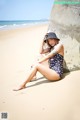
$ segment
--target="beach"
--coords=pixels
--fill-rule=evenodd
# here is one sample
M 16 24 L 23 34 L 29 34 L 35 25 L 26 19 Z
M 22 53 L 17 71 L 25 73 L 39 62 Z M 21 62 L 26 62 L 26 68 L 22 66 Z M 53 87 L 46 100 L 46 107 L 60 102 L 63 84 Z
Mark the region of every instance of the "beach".
M 27 88 L 24 89 L 19 91 L 13 91 L 13 89 L 20 85 L 26 78 L 27 72 L 30 68 L 30 66 L 33 62 L 39 51 L 40 44 L 44 37 L 45 33 L 46 33 L 48 28 L 48 24 L 46 23 L 47 24 L 34 25 L 29 27 L 25 27 L 8 30 L 4 30 L 0 31 L 0 112 L 3 113 L 7 112 L 8 114 L 8 120 L 80 120 L 80 70 L 75 71 L 67 73 L 64 73 L 62 80 L 58 81 L 51 82 L 49 81 L 40 74 L 37 75 L 39 79 L 36 80 L 27 84 Z

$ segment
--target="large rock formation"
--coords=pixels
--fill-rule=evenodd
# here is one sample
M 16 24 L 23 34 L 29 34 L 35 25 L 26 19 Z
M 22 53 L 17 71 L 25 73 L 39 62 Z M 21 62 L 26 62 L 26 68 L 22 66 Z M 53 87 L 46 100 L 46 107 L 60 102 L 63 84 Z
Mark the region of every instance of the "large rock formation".
M 74 2 L 71 4 L 71 2 L 69 4 L 69 0 L 66 0 L 63 4 L 63 0 L 55 0 L 54 3 L 51 13 L 50 20 L 49 29 L 47 30 L 55 32 L 59 38 L 60 38 L 64 45 L 65 49 L 65 57 L 64 55 L 65 62 L 64 67 L 66 71 L 69 70 L 69 71 L 76 70 L 80 69 L 80 4 L 80 0 L 70 0 L 70 1 Z M 59 3 L 57 2 L 59 1 Z M 79 3 L 76 3 L 77 2 Z

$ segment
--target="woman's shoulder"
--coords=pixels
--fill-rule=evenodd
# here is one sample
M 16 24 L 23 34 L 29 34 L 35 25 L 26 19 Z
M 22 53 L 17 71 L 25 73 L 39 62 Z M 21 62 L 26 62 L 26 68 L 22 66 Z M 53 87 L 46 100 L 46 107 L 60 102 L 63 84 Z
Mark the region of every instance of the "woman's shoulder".
M 60 42 L 56 45 L 55 46 L 54 48 L 60 48 L 64 47 L 62 42 Z

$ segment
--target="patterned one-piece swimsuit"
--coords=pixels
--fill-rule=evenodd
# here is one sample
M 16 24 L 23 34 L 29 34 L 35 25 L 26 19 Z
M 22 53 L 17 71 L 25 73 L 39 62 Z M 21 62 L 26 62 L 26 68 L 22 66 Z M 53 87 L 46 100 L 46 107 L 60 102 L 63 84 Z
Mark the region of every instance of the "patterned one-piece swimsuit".
M 51 69 L 55 70 L 59 75 L 61 79 L 63 72 L 63 56 L 57 53 L 56 55 L 49 59 L 49 65 L 50 69 Z

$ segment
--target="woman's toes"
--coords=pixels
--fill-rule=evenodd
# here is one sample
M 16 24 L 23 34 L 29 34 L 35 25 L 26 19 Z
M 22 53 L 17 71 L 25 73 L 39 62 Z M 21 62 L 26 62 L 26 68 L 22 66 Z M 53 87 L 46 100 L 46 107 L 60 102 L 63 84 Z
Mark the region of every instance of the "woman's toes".
M 18 91 L 23 89 L 27 87 L 26 86 L 22 86 L 20 87 L 12 90 L 14 91 Z

